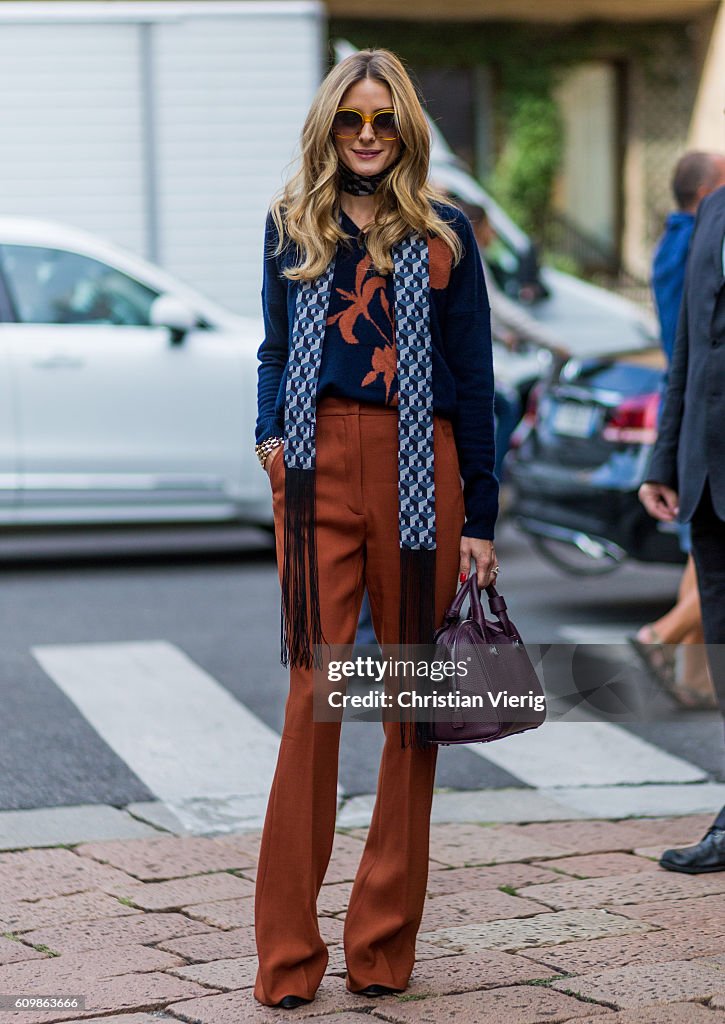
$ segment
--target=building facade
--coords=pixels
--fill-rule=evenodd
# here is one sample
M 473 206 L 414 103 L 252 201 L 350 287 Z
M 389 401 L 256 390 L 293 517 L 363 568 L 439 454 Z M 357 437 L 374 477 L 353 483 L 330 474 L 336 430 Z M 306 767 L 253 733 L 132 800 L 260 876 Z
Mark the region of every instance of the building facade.
M 346 37 L 357 46 L 389 46 L 402 55 L 416 77 L 430 110 L 455 150 L 484 180 L 507 190 L 506 175 L 519 174 L 509 205 L 536 185 L 536 176 L 554 165 L 546 215 L 534 213 L 534 222 L 526 225 L 533 235 L 578 265 L 576 269 L 623 268 L 636 277 L 646 280 L 652 247 L 672 206 L 670 183 L 674 163 L 688 147 L 725 151 L 725 4 L 718 0 L 446 0 L 326 0 L 332 36 Z M 560 149 L 547 163 L 546 147 L 555 145 L 557 133 L 536 132 L 536 119 L 557 117 Z M 554 104 L 548 108 L 540 101 L 544 94 Z M 527 130 L 525 110 L 532 122 Z

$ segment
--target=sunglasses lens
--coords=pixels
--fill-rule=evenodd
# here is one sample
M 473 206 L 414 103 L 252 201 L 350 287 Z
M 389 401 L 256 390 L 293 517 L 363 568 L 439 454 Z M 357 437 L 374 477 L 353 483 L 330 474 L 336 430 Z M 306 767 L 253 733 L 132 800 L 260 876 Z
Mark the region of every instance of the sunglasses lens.
M 373 128 L 376 134 L 388 139 L 397 138 L 398 134 L 394 111 L 383 111 L 376 114 L 373 119 Z
M 359 113 L 351 110 L 343 110 L 337 112 L 333 120 L 332 129 L 335 134 L 344 137 L 351 137 L 359 134 L 362 129 L 363 121 Z

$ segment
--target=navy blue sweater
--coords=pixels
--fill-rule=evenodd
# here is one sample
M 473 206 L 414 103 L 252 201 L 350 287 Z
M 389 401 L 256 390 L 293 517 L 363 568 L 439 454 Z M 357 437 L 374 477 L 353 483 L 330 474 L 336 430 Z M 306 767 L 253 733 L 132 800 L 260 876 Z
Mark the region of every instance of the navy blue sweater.
M 498 501 L 498 483 L 494 475 L 493 381 L 490 311 L 478 247 L 468 218 L 454 206 L 436 203 L 436 211 L 451 224 L 463 242 L 464 254 L 454 268 L 450 250 L 441 238 L 429 237 L 430 294 L 430 323 L 432 347 L 432 384 L 434 411 L 452 421 L 463 482 L 466 519 L 463 535 L 493 540 Z M 352 245 L 338 245 L 318 382 L 317 400 L 327 394 L 396 406 L 398 381 L 395 367 L 393 274 L 376 274 L 353 221 L 343 211 L 342 222 Z M 298 284 L 284 277 L 280 271 L 295 260 L 296 248 L 290 244 L 277 258 L 273 254 L 278 235 L 270 213 L 266 223 L 262 296 L 265 336 L 259 348 L 257 441 L 284 434 L 284 406 L 290 335 Z

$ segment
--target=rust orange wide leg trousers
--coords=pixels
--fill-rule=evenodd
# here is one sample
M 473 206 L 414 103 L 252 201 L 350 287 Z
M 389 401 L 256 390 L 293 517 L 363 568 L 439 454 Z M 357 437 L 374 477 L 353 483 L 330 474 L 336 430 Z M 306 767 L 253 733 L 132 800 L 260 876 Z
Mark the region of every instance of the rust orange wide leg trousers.
M 255 897 L 255 929 L 259 964 L 253 996 L 268 1006 L 291 994 L 312 1000 L 328 965 L 328 950 L 319 932 L 316 903 L 332 851 L 336 814 L 340 722 L 313 722 L 313 670 L 292 668 L 279 754 L 263 830 Z M 398 409 L 334 397 L 322 397 L 317 408 L 316 521 L 322 630 L 328 643 L 353 644 L 363 593 L 367 585 L 375 633 L 382 644 L 399 642 Z M 374 982 L 403 990 L 414 967 L 416 936 L 422 914 L 428 873 L 429 825 L 437 749 L 401 748 L 399 723 L 386 720 L 375 807 L 343 926 L 348 989 L 355 992 Z M 434 417 L 436 524 L 436 623 L 440 621 L 456 590 L 464 507 L 456 448 L 451 422 Z M 280 574 L 283 557 L 284 468 L 281 453 L 275 457 L 270 471 Z M 368 725 L 356 724 L 362 742 Z

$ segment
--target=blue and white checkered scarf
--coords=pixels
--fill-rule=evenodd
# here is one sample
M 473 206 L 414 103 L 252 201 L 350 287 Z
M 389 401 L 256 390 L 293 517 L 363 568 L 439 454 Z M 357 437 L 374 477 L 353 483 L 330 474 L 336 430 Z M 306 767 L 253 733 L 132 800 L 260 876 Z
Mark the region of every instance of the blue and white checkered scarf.
M 400 643 L 431 643 L 434 628 L 435 552 L 436 544 L 435 523 L 432 364 L 429 306 L 428 239 L 413 231 L 392 247 L 395 302 L 395 338 L 398 384 L 399 539 L 401 559 Z M 284 453 L 285 473 L 285 534 L 282 594 L 282 660 L 284 664 L 319 665 L 323 637 L 320 619 L 314 519 L 314 480 L 316 445 L 316 393 L 332 282 L 336 256 L 316 280 L 299 282 L 291 340 L 286 388 Z

